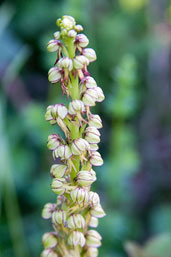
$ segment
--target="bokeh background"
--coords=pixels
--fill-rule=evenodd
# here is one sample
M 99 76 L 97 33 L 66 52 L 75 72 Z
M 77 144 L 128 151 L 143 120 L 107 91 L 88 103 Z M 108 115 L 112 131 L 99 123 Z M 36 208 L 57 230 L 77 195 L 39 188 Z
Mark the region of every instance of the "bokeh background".
M 30 0 L 11 0 L 1 3 L 0 10 L 0 256 L 5 257 L 38 257 L 41 251 L 41 235 L 46 231 L 50 231 L 50 223 L 41 219 L 41 211 L 44 204 L 49 201 L 55 201 L 55 195 L 51 192 L 49 170 L 53 161 L 50 153 L 46 147 L 47 136 L 52 132 L 52 128 L 44 119 L 44 113 L 49 103 L 63 102 L 62 94 L 59 85 L 49 85 L 47 78 L 47 72 L 54 62 L 54 55 L 46 52 L 46 45 L 57 29 L 55 22 L 57 18 L 65 14 L 72 15 L 76 18 L 77 22 L 82 24 L 90 40 L 90 46 L 96 50 L 98 59 L 95 63 L 91 64 L 89 69 L 92 75 L 104 91 L 106 98 L 103 103 L 97 105 L 96 110 L 100 115 L 103 121 L 102 137 L 100 151 L 104 159 L 104 165 L 96 170 L 98 179 L 93 188 L 100 194 L 103 207 L 108 215 L 100 220 L 98 231 L 103 235 L 103 245 L 100 249 L 99 257 L 171 257 L 171 5 L 170 0 Z

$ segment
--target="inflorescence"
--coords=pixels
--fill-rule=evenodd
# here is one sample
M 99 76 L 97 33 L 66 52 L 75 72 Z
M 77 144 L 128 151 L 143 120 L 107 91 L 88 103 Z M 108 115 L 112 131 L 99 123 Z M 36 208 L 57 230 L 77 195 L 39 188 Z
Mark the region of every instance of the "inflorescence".
M 51 188 L 54 193 L 58 195 L 56 203 L 48 203 L 43 207 L 42 215 L 44 219 L 51 219 L 54 231 L 45 233 L 42 238 L 44 249 L 41 255 L 43 257 L 94 257 L 98 256 L 98 248 L 101 244 L 101 236 L 95 229 L 98 225 L 98 218 L 104 217 L 105 213 L 100 203 L 100 198 L 96 192 L 90 190 L 92 183 L 96 181 L 96 174 L 91 166 L 101 166 L 103 161 L 98 150 L 98 144 L 100 141 L 100 134 L 99 130 L 102 126 L 101 118 L 96 114 L 91 114 L 91 107 L 95 106 L 96 102 L 101 102 L 105 99 L 102 89 L 98 87 L 95 80 L 90 76 L 87 67 L 90 63 L 96 60 L 96 52 L 91 48 L 86 48 L 89 42 L 88 38 L 84 34 L 80 33 L 83 29 L 82 25 L 77 25 L 73 17 L 69 16 L 65 16 L 57 20 L 57 24 L 60 28 L 60 32 L 58 31 L 54 33 L 54 38 L 48 42 L 47 49 L 50 52 L 57 52 L 57 59 L 54 66 L 49 70 L 48 79 L 52 84 L 60 82 L 63 94 L 66 94 L 70 101 L 68 106 L 61 104 L 57 104 L 48 106 L 45 117 L 52 125 L 58 124 L 66 136 L 64 140 L 60 134 L 55 134 L 49 135 L 47 145 L 51 151 L 54 159 L 60 160 L 60 164 L 53 164 L 50 170 L 52 178 Z M 89 227 L 94 229 L 87 229 Z

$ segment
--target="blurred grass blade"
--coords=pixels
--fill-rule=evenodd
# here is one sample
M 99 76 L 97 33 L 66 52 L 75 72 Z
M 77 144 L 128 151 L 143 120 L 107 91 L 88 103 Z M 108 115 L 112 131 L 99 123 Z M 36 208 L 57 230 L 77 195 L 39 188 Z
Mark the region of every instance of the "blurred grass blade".
M 5 100 L 2 101 L 2 97 L 0 97 L 0 139 L 1 137 L 0 152 L 1 159 L 0 166 L 0 179 L 1 197 L 3 197 L 3 200 L 7 218 L 12 241 L 14 250 L 14 255 L 17 257 L 29 257 L 29 255 L 26 242 L 25 241 L 22 220 L 21 222 L 21 217 L 18 203 L 13 174 L 12 167 L 13 167 L 11 159 L 10 149 L 8 139 L 5 132 L 5 128 L 4 123 L 5 117 L 4 108 L 5 104 Z

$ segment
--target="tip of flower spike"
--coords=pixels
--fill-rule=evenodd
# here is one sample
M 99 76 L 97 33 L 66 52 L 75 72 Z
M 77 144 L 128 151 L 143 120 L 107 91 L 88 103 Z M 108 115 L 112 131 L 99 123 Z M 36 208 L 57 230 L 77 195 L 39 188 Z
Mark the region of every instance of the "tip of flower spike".
M 57 25 L 58 26 L 67 30 L 69 30 L 74 29 L 74 28 L 76 24 L 75 19 L 71 16 L 65 15 L 61 18 L 57 19 L 56 23 Z

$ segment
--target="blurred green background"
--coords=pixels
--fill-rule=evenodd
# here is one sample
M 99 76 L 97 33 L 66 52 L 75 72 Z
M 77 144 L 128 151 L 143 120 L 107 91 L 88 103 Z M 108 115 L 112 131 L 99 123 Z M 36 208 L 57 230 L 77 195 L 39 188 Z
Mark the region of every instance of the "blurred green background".
M 64 101 L 60 87 L 49 85 L 47 78 L 47 71 L 54 65 L 55 55 L 46 52 L 46 45 L 57 29 L 55 23 L 56 19 L 64 14 L 73 15 L 78 22 L 84 26 L 84 32 L 90 39 L 90 46 L 97 51 L 97 61 L 90 65 L 89 71 L 104 91 L 106 98 L 102 104 L 98 104 L 95 111 L 100 114 L 103 121 L 102 137 L 100 151 L 104 159 L 104 165 L 96 170 L 98 179 L 93 188 L 100 194 L 103 207 L 108 215 L 100 220 L 98 231 L 103 235 L 103 245 L 100 249 L 99 257 L 171 257 L 171 81 L 171 5 L 170 0 L 41 0 L 11 0 L 3 2 L 0 8 L 0 159 L 0 257 L 38 257 L 42 248 L 41 243 L 41 235 L 52 228 L 50 223 L 41 219 L 41 211 L 44 204 L 49 201 L 55 201 L 55 196 L 50 189 L 50 177 L 48 172 L 53 161 L 50 153 L 46 147 L 47 136 L 58 128 L 51 127 L 43 118 L 47 105 Z

